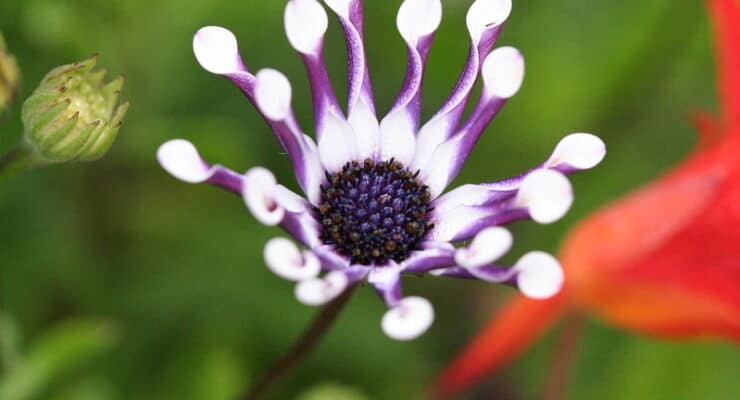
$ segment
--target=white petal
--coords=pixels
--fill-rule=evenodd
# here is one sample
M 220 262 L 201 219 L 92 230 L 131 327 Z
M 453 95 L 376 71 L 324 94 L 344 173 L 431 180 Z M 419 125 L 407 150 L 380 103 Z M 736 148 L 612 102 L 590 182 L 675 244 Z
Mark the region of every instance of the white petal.
M 429 162 L 422 171 L 422 179 L 428 186 L 433 199 L 438 197 L 445 189 L 450 182 L 450 174 L 460 157 L 464 157 L 460 152 L 461 141 L 465 139 L 464 135 L 459 135 L 439 145 L 433 154 Z
M 245 182 L 243 196 L 245 203 L 256 219 L 266 225 L 270 226 L 279 224 L 282 221 L 285 214 L 285 209 L 278 204 L 274 198 L 274 194 L 278 185 L 274 176 L 269 170 L 261 167 L 256 167 L 249 170 L 245 175 Z
M 397 27 L 403 38 L 411 45 L 415 45 L 419 38 L 426 36 L 436 31 L 440 24 L 442 16 L 442 5 L 440 0 L 405 0 L 400 7 L 397 16 Z
M 469 246 L 457 250 L 455 254 L 455 260 L 458 265 L 467 268 L 477 268 L 496 261 L 510 250 L 513 240 L 511 233 L 507 229 L 500 227 L 492 227 L 485 229 L 477 234 Z
M 321 130 L 318 142 L 318 150 L 320 160 L 325 169 L 330 172 L 335 172 L 339 170 L 348 162 L 353 160 L 357 160 L 357 152 L 353 129 L 345 119 L 337 115 L 330 110 L 323 119 L 322 124 L 319 128 Z
M 258 107 L 263 114 L 268 118 L 272 120 L 279 121 L 285 119 L 290 112 L 292 90 L 289 81 L 283 74 L 276 70 L 272 69 L 263 69 L 256 74 L 255 89 L 255 99 Z
M 295 281 L 301 281 L 317 277 L 321 270 L 320 260 L 311 252 L 307 251 L 301 252 L 293 242 L 284 238 L 274 238 L 267 243 L 264 250 L 264 258 L 269 269 L 277 275 L 285 279 Z
M 320 244 L 312 248 L 312 250 L 322 262 L 325 269 L 330 270 L 343 270 L 350 267 L 349 261 L 343 256 L 337 253 L 333 245 Z
M 417 338 L 429 329 L 433 323 L 434 317 L 434 311 L 432 306 L 428 300 L 420 297 L 413 296 L 402 299 L 398 305 L 388 310 L 383 317 L 381 323 L 382 329 L 386 335 L 395 340 L 411 340 Z
M 236 39 L 232 32 L 222 27 L 214 26 L 206 26 L 197 31 L 193 40 L 193 50 L 196 58 L 200 65 L 206 70 L 212 73 L 221 75 L 243 70 L 242 63 L 238 51 L 238 44 Z
M 606 147 L 603 141 L 598 137 L 594 135 L 586 133 L 574 133 L 563 138 L 558 144 L 546 165 L 551 168 L 561 164 L 566 164 L 578 169 L 587 169 L 592 168 L 600 163 L 606 155 Z
M 435 212 L 440 214 L 457 207 L 466 206 L 477 206 L 482 204 L 491 199 L 492 196 L 491 191 L 481 185 L 467 184 L 456 188 L 453 190 L 444 194 L 434 201 L 434 206 Z
M 416 141 L 413 121 L 409 114 L 403 109 L 398 109 L 387 116 L 380 122 L 380 154 L 382 160 L 388 160 L 393 158 L 405 165 L 409 165 L 413 159 L 415 150 Z
M 467 229 L 471 227 L 479 220 L 491 215 L 490 211 L 478 208 L 464 207 L 460 207 L 446 211 L 438 215 L 435 220 L 435 226 L 429 234 L 429 240 L 448 242 L 452 240 Z
M 311 203 L 315 205 L 318 205 L 320 201 L 320 187 L 322 180 L 324 177 L 324 169 L 319 159 L 318 146 L 310 136 L 303 134 L 305 148 L 304 155 L 306 159 L 307 169 L 307 175 L 305 193 Z
M 511 0 L 476 0 L 469 9 L 466 19 L 467 27 L 474 42 L 478 43 L 483 32 L 494 27 L 502 24 L 508 17 L 511 11 L 512 5 Z
M 295 296 L 300 302 L 307 305 L 316 306 L 322 305 L 327 303 L 335 298 L 344 291 L 348 284 L 348 280 L 345 274 L 340 271 L 330 271 L 323 279 L 319 278 L 315 278 L 302 281 L 297 284 L 295 288 Z
M 431 159 L 436 148 L 447 139 L 447 134 L 450 130 L 450 120 L 444 116 L 431 119 L 421 127 L 417 136 L 414 158 L 410 168 L 413 170 L 423 170 Z
M 536 299 L 543 299 L 548 298 L 558 293 L 563 285 L 564 279 L 563 271 L 558 261 L 552 256 L 544 252 L 536 251 L 525 254 L 513 267 L 518 271 L 517 281 L 517 285 L 520 291 L 528 297 Z
M 349 19 L 350 9 L 350 5 L 355 0 L 324 0 L 327 6 L 331 8 L 335 12 L 345 18 Z
M 368 283 L 379 286 L 383 287 L 387 287 L 393 284 L 399 280 L 400 273 L 402 269 L 402 266 L 392 261 L 389 266 L 383 267 L 375 267 L 371 269 L 367 277 Z
M 162 144 L 157 151 L 157 157 L 159 162 L 164 169 L 173 176 L 183 181 L 191 183 L 200 183 L 205 181 L 211 177 L 211 169 L 201 158 L 196 148 L 189 141 L 182 139 L 175 139 Z
M 488 94 L 500 98 L 509 98 L 516 94 L 520 88 L 523 82 L 525 70 L 523 55 L 515 48 L 507 46 L 505 47 L 500 47 L 492 51 L 485 60 L 482 67 L 482 75 L 485 87 Z
M 277 184 L 274 190 L 273 195 L 274 201 L 281 207 L 290 212 L 295 213 L 307 212 L 309 208 L 307 200 L 284 186 Z
M 284 21 L 285 27 L 288 39 L 291 45 L 298 51 L 305 54 L 315 54 L 317 50 L 321 47 L 323 38 L 328 26 L 328 17 L 323 7 L 315 0 L 290 0 L 285 8 Z
M 562 174 L 553 170 L 541 169 L 533 172 L 526 176 L 522 183 L 516 199 L 516 205 L 520 207 L 527 208 L 533 220 L 542 224 L 552 223 L 563 217 L 570 208 L 573 201 L 573 194 L 571 185 L 567 178 Z
M 358 160 L 361 161 L 367 158 L 376 159 L 378 153 L 380 132 L 379 124 L 377 118 L 370 108 L 365 100 L 361 97 L 356 104 L 349 116 L 349 122 L 354 132 L 358 156 Z

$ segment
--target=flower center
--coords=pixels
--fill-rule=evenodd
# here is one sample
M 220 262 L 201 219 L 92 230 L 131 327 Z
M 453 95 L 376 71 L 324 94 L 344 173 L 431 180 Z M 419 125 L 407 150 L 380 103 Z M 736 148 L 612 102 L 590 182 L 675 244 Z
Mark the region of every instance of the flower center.
M 427 186 L 417 180 L 418 172 L 412 173 L 400 163 L 393 160 L 376 163 L 368 159 L 361 164 L 355 161 L 346 164 L 341 171 L 332 174 L 326 173 L 327 182 L 321 186 L 321 203 L 315 210 L 321 227 L 321 239 L 324 243 L 333 245 L 338 252 L 351 258 L 351 263 L 366 265 L 381 265 L 390 260 L 400 262 L 407 258 L 410 252 L 417 249 L 420 241 L 433 227 L 429 217 L 431 196 Z

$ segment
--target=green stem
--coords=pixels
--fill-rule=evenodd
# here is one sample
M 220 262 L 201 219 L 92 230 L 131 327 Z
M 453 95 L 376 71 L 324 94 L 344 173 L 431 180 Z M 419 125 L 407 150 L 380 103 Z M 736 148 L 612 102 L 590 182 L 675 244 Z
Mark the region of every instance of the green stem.
M 38 164 L 38 162 L 32 151 L 22 144 L 13 148 L 5 155 L 0 160 L 0 181 L 2 181 L 26 170 Z
M 311 351 L 315 349 L 353 295 L 357 285 L 355 285 L 345 290 L 343 294 L 324 307 L 321 311 L 315 318 L 312 323 L 293 345 L 287 353 L 275 364 L 251 390 L 239 398 L 242 400 L 256 400 L 261 399 L 272 386 L 289 372 L 294 367 L 302 361 Z

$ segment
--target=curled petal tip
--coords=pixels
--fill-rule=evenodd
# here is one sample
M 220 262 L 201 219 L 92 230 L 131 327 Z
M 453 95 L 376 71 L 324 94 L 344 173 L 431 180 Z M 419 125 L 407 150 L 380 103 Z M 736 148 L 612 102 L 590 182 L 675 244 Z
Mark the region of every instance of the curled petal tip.
M 469 9 L 466 19 L 467 26 L 472 38 L 476 43 L 481 40 L 483 33 L 504 23 L 508 17 L 512 8 L 512 4 L 511 0 L 476 0 Z
M 191 183 L 200 183 L 206 181 L 211 175 L 210 168 L 201 158 L 197 150 L 192 143 L 183 139 L 175 139 L 162 144 L 157 151 L 157 159 L 161 166 L 171 175 L 180 180 Z
M 525 296 L 535 299 L 545 299 L 553 296 L 561 290 L 564 280 L 564 275 L 560 263 L 551 255 L 544 252 L 536 251 L 525 254 L 515 265 L 514 268 L 518 272 L 517 277 L 517 287 Z
M 295 288 L 295 296 L 301 303 L 312 306 L 319 306 L 327 303 L 335 298 L 347 288 L 349 281 L 346 275 L 339 271 L 332 271 L 323 278 L 317 278 L 309 279 L 299 282 Z
M 206 70 L 212 73 L 222 75 L 243 70 L 243 66 L 239 55 L 237 39 L 232 32 L 225 28 L 217 26 L 207 26 L 198 30 L 194 36 L 193 41 L 193 50 L 198 63 Z
M 405 0 L 400 7 L 397 16 L 397 27 L 402 36 L 408 43 L 415 44 L 418 39 L 431 34 L 436 31 L 441 22 L 442 16 L 442 5 L 440 0 Z
M 430 328 L 434 319 L 434 311 L 430 302 L 424 298 L 414 296 L 403 299 L 395 306 L 387 311 L 383 317 L 381 323 L 382 329 L 387 336 L 393 339 L 403 341 L 412 340 L 420 336 Z
M 265 261 L 269 269 L 282 278 L 293 281 L 301 281 L 317 277 L 320 272 L 321 268 L 319 260 L 312 252 L 308 251 L 301 252 L 293 242 L 284 238 L 274 238 L 267 243 L 264 250 L 264 255 Z
M 457 250 L 455 254 L 455 260 L 458 265 L 467 268 L 477 268 L 495 261 L 508 252 L 511 247 L 513 242 L 513 238 L 511 234 L 507 229 L 500 227 L 492 227 L 479 232 L 468 247 Z
M 283 74 L 276 70 L 272 69 L 263 69 L 256 74 L 255 91 L 255 100 L 259 108 L 268 119 L 277 121 L 285 119 L 290 112 L 290 107 L 292 92 L 291 86 L 288 80 Z
M 525 71 L 524 56 L 515 48 L 507 46 L 500 47 L 491 52 L 484 62 L 482 68 L 482 75 L 485 87 L 489 94 L 499 98 L 509 98 L 515 95 L 520 88 L 523 82 Z
M 561 173 L 556 171 L 544 169 L 540 169 L 533 172 L 526 176 L 522 183 L 516 199 L 517 205 L 527 208 L 532 219 L 537 222 L 543 224 L 553 223 L 563 217 L 571 207 L 573 200 L 572 186 L 566 177 Z
M 274 194 L 278 186 L 274 175 L 267 169 L 260 167 L 254 167 L 247 172 L 244 176 L 245 183 L 242 195 L 247 206 L 257 220 L 268 226 L 277 225 L 282 221 L 286 210 L 275 201 Z
M 322 44 L 323 38 L 328 26 L 328 17 L 324 9 L 318 1 L 314 0 L 290 0 L 285 8 L 284 21 L 287 37 L 292 47 L 303 54 L 313 54 L 319 50 Z
M 556 147 L 548 163 L 548 167 L 554 167 L 560 164 L 564 164 L 579 169 L 589 169 L 594 167 L 602 161 L 606 154 L 606 145 L 600 138 L 594 135 L 586 133 L 574 133 L 563 138 Z

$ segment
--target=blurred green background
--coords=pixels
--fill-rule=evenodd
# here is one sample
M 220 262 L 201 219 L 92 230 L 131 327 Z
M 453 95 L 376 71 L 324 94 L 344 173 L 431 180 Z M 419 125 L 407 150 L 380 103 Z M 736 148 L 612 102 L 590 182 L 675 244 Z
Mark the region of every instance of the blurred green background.
M 0 307 L 17 320 L 22 351 L 42 365 L 21 373 L 19 389 L 30 399 L 228 399 L 259 376 L 291 343 L 316 311 L 295 301 L 290 284 L 272 275 L 262 263 L 262 246 L 281 231 L 258 225 L 238 198 L 211 187 L 186 185 L 171 178 L 155 164 L 155 148 L 168 138 L 183 137 L 195 143 L 206 158 L 241 171 L 259 164 L 274 170 L 280 181 L 295 187 L 287 159 L 250 105 L 231 84 L 202 70 L 192 57 L 191 36 L 200 26 L 216 24 L 235 31 L 245 60 L 253 70 L 270 66 L 284 71 L 294 86 L 294 106 L 305 127 L 312 126 L 310 100 L 302 64 L 282 33 L 282 1 L 169 0 L 1 0 L 0 27 L 25 76 L 20 98 L 25 98 L 49 69 L 100 52 L 102 66 L 128 77 L 124 95 L 133 105 L 110 155 L 93 164 L 76 164 L 35 170 L 0 186 Z M 522 89 L 489 128 L 457 182 L 489 181 L 516 173 L 546 157 L 562 135 L 580 130 L 596 133 L 606 140 L 610 152 L 602 166 L 574 178 L 577 198 L 573 211 L 561 222 L 546 227 L 524 222 L 515 226 L 515 257 L 534 247 L 554 252 L 567 229 L 591 210 L 659 174 L 691 149 L 696 137 L 687 117 L 694 108 L 715 109 L 714 67 L 707 16 L 701 0 L 543 0 L 517 1 L 500 43 L 518 46 L 527 57 L 527 78 Z M 385 308 L 372 291 L 361 289 L 319 350 L 274 390 L 275 398 L 329 399 L 325 384 L 342 384 L 335 398 L 404 399 L 420 397 L 425 385 L 480 327 L 512 290 L 483 283 L 409 278 L 406 291 L 431 298 L 438 313 L 429 333 L 409 344 L 386 339 L 378 325 Z M 568 392 L 570 399 L 735 399 L 740 397 L 740 351 L 726 343 L 660 343 L 626 334 L 591 320 L 584 335 Z M 366 12 L 367 50 L 380 111 L 388 108 L 404 78 L 405 50 L 394 24 L 399 1 L 372 1 Z M 445 0 L 445 16 L 430 57 L 424 103 L 425 115 L 431 115 L 453 86 L 468 51 L 464 19 L 470 0 Z M 536 399 L 546 378 L 556 334 L 552 332 L 514 365 L 461 398 Z M 336 22 L 328 33 L 327 58 L 339 94 L 345 97 L 345 48 Z M 0 152 L 9 149 L 21 135 L 18 104 L 0 124 Z M 12 342 L 13 322 L 2 320 L 3 340 Z

